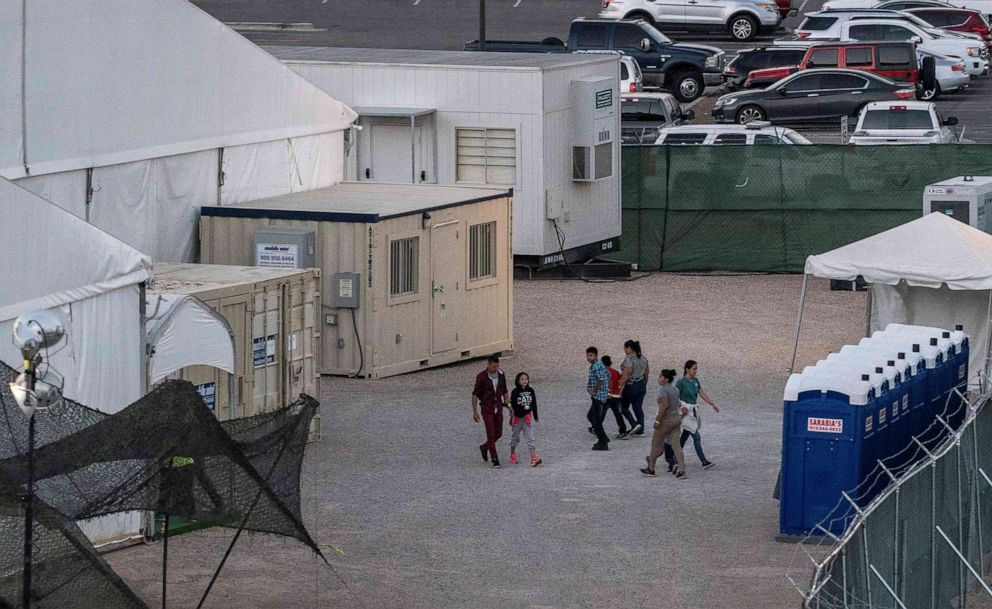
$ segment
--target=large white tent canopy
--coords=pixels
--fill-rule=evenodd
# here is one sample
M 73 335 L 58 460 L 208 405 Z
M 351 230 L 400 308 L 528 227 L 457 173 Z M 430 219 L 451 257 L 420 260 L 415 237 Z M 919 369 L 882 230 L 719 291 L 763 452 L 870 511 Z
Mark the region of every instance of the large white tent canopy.
M 992 314 L 992 236 L 940 213 L 933 213 L 916 220 L 823 254 L 808 257 L 805 267 L 806 276 L 852 281 L 860 277 L 871 285 L 868 332 L 881 329 L 890 323 L 902 323 L 951 329 L 961 324 L 970 338 L 970 383 L 975 384 L 978 370 L 988 374 L 987 357 L 990 347 L 990 318 Z M 803 296 L 807 286 L 804 277 Z M 796 335 L 798 346 L 799 326 Z

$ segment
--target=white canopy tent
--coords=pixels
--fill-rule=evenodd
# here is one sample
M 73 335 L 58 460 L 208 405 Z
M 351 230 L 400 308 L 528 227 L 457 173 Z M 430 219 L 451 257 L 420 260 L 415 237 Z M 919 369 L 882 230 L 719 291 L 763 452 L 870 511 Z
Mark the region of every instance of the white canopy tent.
M 870 287 L 866 329 L 869 333 L 892 323 L 923 325 L 952 329 L 960 323 L 970 338 L 969 384 L 977 384 L 979 370 L 989 375 L 990 323 L 992 316 L 992 236 L 940 213 L 933 213 L 916 220 L 823 254 L 807 257 L 791 370 L 795 364 L 808 276 L 850 281 L 862 278 Z
M 187 0 L 134 0 L 123 5 L 115 0 L 0 0 L 0 174 L 92 223 L 159 261 L 194 261 L 196 254 L 196 223 L 200 206 L 229 204 L 329 186 L 342 180 L 344 165 L 344 133 L 355 119 L 356 113 Z
M 219 368 L 233 375 L 235 371 L 235 345 L 233 332 L 226 319 L 195 297 L 181 294 L 155 294 L 146 297 L 147 320 L 146 324 L 148 351 L 147 365 L 148 385 L 153 385 L 164 379 L 170 374 L 187 366 L 202 365 Z

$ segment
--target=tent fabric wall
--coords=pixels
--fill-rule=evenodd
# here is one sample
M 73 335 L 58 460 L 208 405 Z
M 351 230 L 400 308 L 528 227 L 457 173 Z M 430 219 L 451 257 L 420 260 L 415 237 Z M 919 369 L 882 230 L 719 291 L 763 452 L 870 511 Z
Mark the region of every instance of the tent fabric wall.
M 990 338 L 989 306 L 992 291 L 986 290 L 965 291 L 949 289 L 945 286 L 937 289 L 932 288 L 911 286 L 901 281 L 898 285 L 872 284 L 871 331 L 882 330 L 890 323 L 898 323 L 929 326 L 950 329 L 959 324 L 963 325 L 965 331 L 969 336 L 970 355 L 969 360 L 969 385 L 977 385 L 977 371 L 985 369 L 987 352 Z
M 85 169 L 67 172 L 29 177 L 16 180 L 16 184 L 55 204 L 76 216 L 85 219 L 87 215 L 86 200 L 87 173 Z
M 8 179 L 113 165 L 194 152 L 344 130 L 357 118 L 354 112 L 298 75 L 252 43 L 185 0 L 133 0 L 124 12 L 115 0 L 0 0 L 0 165 L 0 174 Z

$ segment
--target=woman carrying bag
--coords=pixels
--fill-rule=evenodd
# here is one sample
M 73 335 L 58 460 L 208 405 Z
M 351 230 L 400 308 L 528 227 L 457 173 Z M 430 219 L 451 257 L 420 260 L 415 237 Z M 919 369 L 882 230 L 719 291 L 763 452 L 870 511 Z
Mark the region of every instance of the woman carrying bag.
M 698 402 L 700 398 L 714 409 L 714 412 L 719 413 L 720 409 L 703 390 L 697 377 L 698 371 L 698 363 L 693 360 L 688 360 L 685 364 L 683 377 L 676 382 L 675 386 L 678 390 L 681 403 L 684 409 L 684 415 L 682 419 L 682 431 L 679 445 L 683 447 L 690 436 L 693 438 L 694 448 L 704 470 L 712 468 L 715 463 L 707 459 L 703 450 L 701 439 L 701 418 L 698 409 Z M 670 466 L 670 471 L 674 466 L 674 453 L 669 458 L 670 450 L 666 448 L 666 460 Z

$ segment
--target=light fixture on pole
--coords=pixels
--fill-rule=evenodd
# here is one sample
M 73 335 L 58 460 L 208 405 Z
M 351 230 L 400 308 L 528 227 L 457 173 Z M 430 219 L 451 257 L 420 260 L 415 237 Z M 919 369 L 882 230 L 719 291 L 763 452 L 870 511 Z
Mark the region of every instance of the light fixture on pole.
M 48 409 L 62 399 L 63 378 L 48 363 L 43 361 L 42 352 L 57 346 L 65 334 L 64 325 L 56 314 L 48 310 L 28 312 L 16 319 L 13 328 L 13 342 L 20 352 L 24 362 L 24 371 L 9 386 L 15 400 L 28 420 L 28 453 L 26 493 L 23 499 L 25 512 L 24 534 L 22 608 L 30 609 L 32 597 L 32 573 L 34 482 L 34 459 L 35 411 Z

